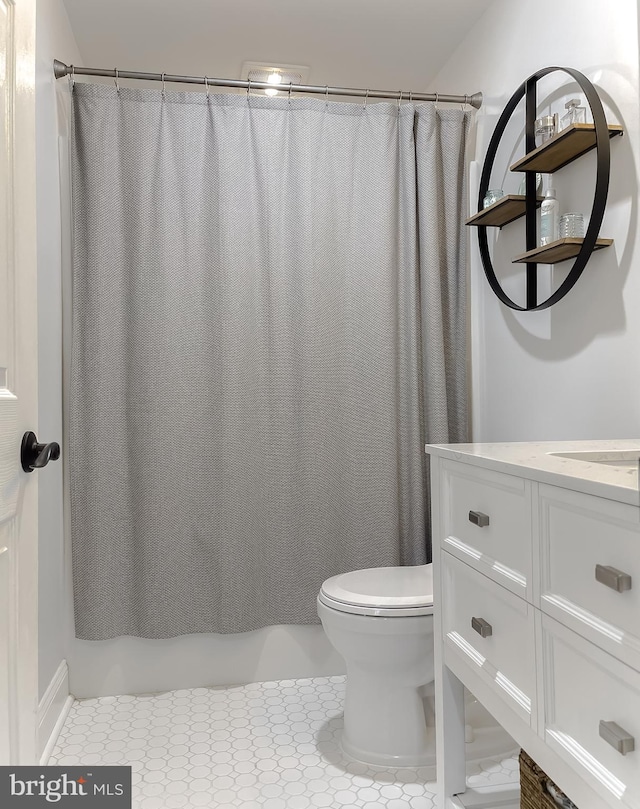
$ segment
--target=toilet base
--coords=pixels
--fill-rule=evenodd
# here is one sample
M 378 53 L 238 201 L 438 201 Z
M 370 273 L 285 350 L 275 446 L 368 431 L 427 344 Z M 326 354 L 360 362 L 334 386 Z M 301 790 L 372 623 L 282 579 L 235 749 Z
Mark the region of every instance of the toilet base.
M 499 759 L 504 757 L 517 756 L 520 747 L 499 724 L 487 727 L 474 728 L 474 741 L 465 745 L 467 768 L 473 768 L 478 762 L 491 758 Z M 344 744 L 344 739 L 340 742 L 345 757 L 371 766 L 385 768 L 420 767 L 420 777 L 427 781 L 435 781 L 437 776 L 435 728 L 431 727 L 427 729 L 428 737 L 428 749 L 417 764 L 411 763 L 408 757 L 398 762 L 395 757 L 385 756 L 372 756 L 368 750 L 359 750 Z
M 433 767 L 433 776 L 435 780 L 435 729 L 427 729 L 426 749 L 418 754 L 394 755 L 373 752 L 369 749 L 361 749 L 350 743 L 343 733 L 341 740 L 341 748 L 346 757 L 371 766 L 396 768 L 409 767 Z
M 372 691 L 370 678 L 366 677 L 369 689 L 346 690 L 344 708 L 344 725 L 341 737 L 341 748 L 346 757 L 374 767 L 420 768 L 421 775 L 429 780 L 436 780 L 435 702 L 432 682 L 418 689 L 407 688 L 392 691 L 383 679 L 377 681 L 377 687 Z M 490 757 L 509 755 L 518 748 L 514 741 L 477 700 L 465 689 L 465 711 L 469 736 L 466 740 L 465 749 L 468 764 Z
M 357 666 L 348 667 L 344 709 L 344 725 L 341 742 L 343 751 L 349 757 L 370 765 L 396 767 L 420 767 L 428 764 L 432 758 L 435 747 L 434 728 L 427 725 L 421 688 L 413 686 L 398 687 L 393 677 L 375 677 L 368 671 L 360 671 Z

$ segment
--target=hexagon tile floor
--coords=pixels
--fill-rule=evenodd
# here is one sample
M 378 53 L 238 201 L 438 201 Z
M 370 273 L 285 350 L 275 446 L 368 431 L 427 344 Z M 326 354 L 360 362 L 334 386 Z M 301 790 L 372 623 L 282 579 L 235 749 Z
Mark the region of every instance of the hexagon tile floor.
M 280 681 L 221 688 L 200 688 L 150 695 L 107 697 L 74 702 L 48 763 L 66 765 L 131 765 L 133 777 L 133 806 L 137 809 L 176 809 L 196 807 L 238 809 L 432 809 L 435 805 L 435 783 L 426 781 L 426 770 L 373 768 L 342 758 L 339 746 L 344 676 Z M 516 758 L 483 760 L 469 772 L 469 785 L 483 789 L 518 783 Z

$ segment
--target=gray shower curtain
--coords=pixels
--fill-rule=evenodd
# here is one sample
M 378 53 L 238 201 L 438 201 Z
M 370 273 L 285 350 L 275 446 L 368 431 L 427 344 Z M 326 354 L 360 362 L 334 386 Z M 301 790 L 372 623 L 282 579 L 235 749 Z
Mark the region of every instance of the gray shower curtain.
M 77 636 L 91 641 L 126 635 L 159 638 L 198 632 L 241 632 L 269 625 L 316 623 L 315 594 L 326 577 L 361 567 L 423 563 L 429 558 L 424 443 L 467 439 L 465 276 L 465 146 L 469 114 L 458 109 L 436 110 L 432 105 L 327 103 L 323 100 L 153 91 L 76 83 L 73 93 L 74 124 L 73 155 L 74 262 L 70 454 L 73 566 Z

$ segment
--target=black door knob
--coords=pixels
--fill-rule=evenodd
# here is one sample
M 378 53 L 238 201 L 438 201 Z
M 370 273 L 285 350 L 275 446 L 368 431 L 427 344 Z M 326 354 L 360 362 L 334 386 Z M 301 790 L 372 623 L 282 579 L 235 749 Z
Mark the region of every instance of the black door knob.
M 34 432 L 30 431 L 24 434 L 21 446 L 21 464 L 24 471 L 30 473 L 35 469 L 45 467 L 50 460 L 58 460 L 60 456 L 60 445 L 56 442 L 46 443 L 38 443 L 37 438 Z

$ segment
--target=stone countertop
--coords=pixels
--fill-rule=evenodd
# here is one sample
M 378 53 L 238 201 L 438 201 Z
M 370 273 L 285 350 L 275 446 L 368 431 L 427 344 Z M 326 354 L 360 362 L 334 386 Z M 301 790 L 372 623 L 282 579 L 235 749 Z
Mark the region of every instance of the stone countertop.
M 618 452 L 638 451 L 640 456 L 640 439 L 624 439 L 620 440 L 599 440 L 499 443 L 427 444 L 425 449 L 428 454 L 459 461 L 602 497 L 634 505 L 640 505 L 639 491 L 638 465 L 614 465 Z M 561 457 L 549 453 L 590 453 L 585 459 Z M 596 459 L 607 460 L 609 463 L 598 463 Z

